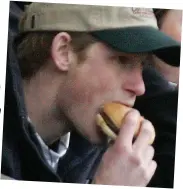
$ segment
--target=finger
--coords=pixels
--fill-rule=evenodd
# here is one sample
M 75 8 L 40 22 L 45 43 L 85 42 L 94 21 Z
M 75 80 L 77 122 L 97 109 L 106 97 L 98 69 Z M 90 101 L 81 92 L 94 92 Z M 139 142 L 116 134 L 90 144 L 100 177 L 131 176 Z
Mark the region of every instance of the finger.
M 154 148 L 150 145 L 149 145 L 146 150 L 145 149 L 143 156 L 144 154 L 144 163 L 147 165 L 151 162 L 154 156 Z
M 149 169 L 148 174 L 148 178 L 150 178 L 151 179 L 155 172 L 157 167 L 157 165 L 156 161 L 152 160 L 149 164 L 149 168 L 148 171 Z
M 115 143 L 116 145 L 120 145 L 122 144 L 123 146 L 127 146 L 132 148 L 132 143 L 136 128 L 137 128 L 137 126 L 140 115 L 138 111 L 133 109 L 134 110 L 132 110 L 128 113 L 124 119 L 124 120 L 121 127 L 120 131 Z
M 152 138 L 153 134 L 153 127 L 150 121 L 146 120 L 143 120 L 141 126 L 139 134 L 133 144 L 133 150 L 137 153 L 144 153 L 142 152 L 146 149 L 150 142 Z

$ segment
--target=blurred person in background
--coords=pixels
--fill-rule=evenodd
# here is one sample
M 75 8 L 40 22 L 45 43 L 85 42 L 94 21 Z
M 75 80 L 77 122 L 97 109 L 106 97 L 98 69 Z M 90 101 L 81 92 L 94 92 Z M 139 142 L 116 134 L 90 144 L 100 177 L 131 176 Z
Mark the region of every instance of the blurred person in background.
M 170 66 L 156 57 L 157 56 L 151 56 L 151 59 L 147 60 L 151 63 L 143 69 L 143 75 L 144 81 L 145 83 L 146 91 L 144 95 L 138 98 L 134 107 L 138 109 L 142 115 L 150 120 L 154 124 L 157 135 L 155 141 L 153 145 L 156 150 L 155 155 L 155 159 L 158 165 L 156 172 L 148 186 L 155 187 L 169 188 L 173 188 L 174 176 L 175 150 L 177 118 L 178 94 L 178 87 L 176 87 L 178 83 L 179 77 L 179 67 Z M 181 40 L 181 16 L 182 12 L 180 10 L 154 9 L 154 12 L 156 16 L 158 25 L 161 31 L 169 35 L 176 40 L 180 42 Z M 180 57 L 173 56 L 173 59 L 180 61 Z
M 182 10 L 164 9 L 154 9 L 155 16 L 156 16 L 159 28 L 161 31 L 170 36 L 174 39 L 180 42 L 181 42 L 182 21 Z M 168 65 L 157 57 L 153 56 L 152 60 L 156 68 L 163 76 L 166 79 L 171 83 L 169 84 L 173 84 L 175 85 L 179 83 L 179 67 L 175 67 Z

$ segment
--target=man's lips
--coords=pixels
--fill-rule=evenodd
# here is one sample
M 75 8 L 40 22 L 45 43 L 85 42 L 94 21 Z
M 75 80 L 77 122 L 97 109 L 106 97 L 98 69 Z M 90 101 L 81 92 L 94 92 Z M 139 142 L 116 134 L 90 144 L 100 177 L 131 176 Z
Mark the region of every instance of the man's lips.
M 124 105 L 128 107 L 132 108 L 134 104 L 126 103 L 128 102 L 116 101 L 112 101 L 112 102 Z

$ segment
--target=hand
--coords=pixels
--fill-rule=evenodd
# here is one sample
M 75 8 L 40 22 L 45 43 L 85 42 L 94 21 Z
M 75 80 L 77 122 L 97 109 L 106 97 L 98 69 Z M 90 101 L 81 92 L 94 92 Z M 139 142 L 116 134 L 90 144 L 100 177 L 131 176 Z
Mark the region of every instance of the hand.
M 147 120 L 142 120 L 140 132 L 133 144 L 133 138 L 138 120 L 140 115 L 138 111 L 133 110 L 129 112 L 124 121 L 119 134 L 116 140 L 112 146 L 110 146 L 103 156 L 94 178 L 93 183 L 96 184 L 117 185 L 132 186 L 146 186 L 151 179 L 155 171 L 157 166 L 156 161 L 152 160 L 154 155 L 154 148 L 148 144 L 149 141 L 152 136 L 153 132 L 153 127 L 151 123 Z

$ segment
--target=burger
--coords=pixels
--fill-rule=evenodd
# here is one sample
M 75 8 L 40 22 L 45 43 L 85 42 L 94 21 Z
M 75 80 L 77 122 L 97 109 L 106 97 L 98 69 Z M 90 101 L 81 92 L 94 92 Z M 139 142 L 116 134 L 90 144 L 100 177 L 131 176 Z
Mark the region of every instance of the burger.
M 97 115 L 96 120 L 97 124 L 103 132 L 103 133 L 107 135 L 110 139 L 115 140 L 119 132 L 121 126 L 126 115 L 132 108 L 126 106 L 120 103 L 112 102 L 110 103 L 106 103 L 101 109 L 100 113 L 98 114 Z M 141 116 L 139 116 L 139 118 L 135 132 L 134 136 L 134 140 L 137 137 L 140 131 L 141 126 L 141 122 L 145 119 Z M 153 133 L 152 137 L 149 142 L 149 144 L 152 144 L 154 141 L 155 135 L 155 131 L 153 131 Z

